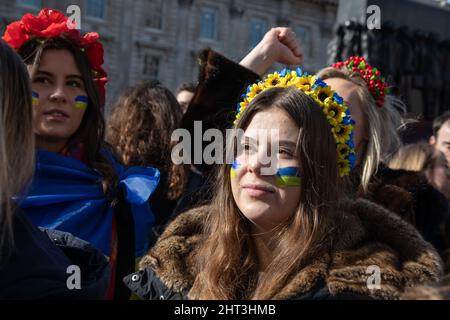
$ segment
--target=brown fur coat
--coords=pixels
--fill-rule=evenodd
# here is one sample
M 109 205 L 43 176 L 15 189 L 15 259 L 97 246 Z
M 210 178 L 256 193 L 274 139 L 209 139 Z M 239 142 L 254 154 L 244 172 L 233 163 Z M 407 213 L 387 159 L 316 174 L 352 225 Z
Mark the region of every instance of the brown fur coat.
M 297 275 L 277 294 L 276 299 L 311 299 L 368 298 L 397 299 L 406 288 L 426 283 L 439 281 L 442 271 L 441 259 L 433 247 L 422 239 L 419 233 L 411 226 L 390 212 L 371 202 L 361 199 L 354 201 L 346 201 L 339 207 L 343 218 L 337 224 L 332 247 L 328 253 L 318 257 L 308 266 L 298 271 Z M 195 256 L 204 240 L 202 232 L 203 223 L 210 210 L 207 205 L 184 213 L 171 223 L 151 251 L 140 262 L 140 271 L 123 279 L 129 288 L 144 299 L 185 299 L 196 276 L 195 269 Z M 367 285 L 369 275 L 367 267 L 377 265 L 381 272 L 381 288 L 370 290 Z

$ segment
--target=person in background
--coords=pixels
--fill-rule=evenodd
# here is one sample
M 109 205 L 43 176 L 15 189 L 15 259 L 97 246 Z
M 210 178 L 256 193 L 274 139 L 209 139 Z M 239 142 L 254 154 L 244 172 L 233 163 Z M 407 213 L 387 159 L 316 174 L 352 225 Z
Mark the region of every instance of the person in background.
M 189 82 L 181 84 L 177 89 L 176 92 L 176 98 L 178 102 L 179 103 L 183 114 L 187 111 L 188 107 L 194 96 L 196 88 L 196 84 Z
M 450 169 L 444 154 L 440 151 L 436 149 L 431 145 L 427 143 L 416 143 L 406 145 L 400 148 L 396 154 L 392 158 L 389 163 L 389 168 L 397 170 L 402 170 L 422 172 L 427 176 L 429 182 L 449 200 L 450 198 Z
M 428 142 L 444 154 L 449 165 L 450 165 L 450 111 L 448 111 L 435 118 L 433 122 L 432 131 L 433 133 Z
M 187 199 L 200 183 L 199 177 L 192 171 L 188 165 L 177 165 L 172 162 L 171 155 L 172 146 L 171 137 L 173 132 L 179 125 L 182 113 L 179 105 L 174 95 L 158 81 L 152 81 L 143 83 L 135 87 L 127 89 L 118 99 L 107 121 L 106 139 L 114 148 L 121 161 L 127 166 L 149 166 L 157 168 L 161 173 L 160 183 L 150 201 L 151 207 L 155 216 L 155 222 L 153 228 L 153 234 L 149 243 L 153 244 L 177 208 L 182 211 L 181 206 L 190 206 Z

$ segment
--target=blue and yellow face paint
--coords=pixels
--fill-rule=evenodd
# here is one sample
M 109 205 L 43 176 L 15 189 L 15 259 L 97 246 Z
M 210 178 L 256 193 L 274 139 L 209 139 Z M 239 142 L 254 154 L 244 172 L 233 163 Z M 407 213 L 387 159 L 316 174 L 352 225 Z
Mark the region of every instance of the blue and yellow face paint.
M 276 180 L 277 186 L 282 187 L 296 187 L 301 185 L 301 181 L 299 168 L 295 167 L 284 167 L 277 170 L 276 176 Z M 235 159 L 231 165 L 230 171 L 230 175 L 231 179 L 236 178 L 237 176 L 237 171 L 242 165 Z
M 77 109 L 81 109 L 83 110 L 87 108 L 88 102 L 88 97 L 86 96 L 77 96 L 75 99 L 75 106 Z
M 277 170 L 277 174 L 276 181 L 278 186 L 281 187 L 293 187 L 300 186 L 301 182 L 300 173 L 298 168 L 296 167 L 283 167 L 285 168 L 280 168 Z
M 32 106 L 34 107 L 38 105 L 39 103 L 39 94 L 37 92 L 33 91 L 32 92 Z
M 236 159 L 235 159 L 231 165 L 230 172 L 230 176 L 232 179 L 236 177 L 237 175 L 237 171 L 241 165 L 240 164 Z

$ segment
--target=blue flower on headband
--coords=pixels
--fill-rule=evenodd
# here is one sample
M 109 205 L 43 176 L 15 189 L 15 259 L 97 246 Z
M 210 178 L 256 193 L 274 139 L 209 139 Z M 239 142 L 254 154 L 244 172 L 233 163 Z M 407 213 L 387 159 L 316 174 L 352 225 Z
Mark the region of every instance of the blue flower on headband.
M 324 81 L 319 78 L 317 78 L 313 86 L 312 85 L 312 89 L 317 89 L 315 88 L 320 87 L 324 88 L 328 86 L 327 85 Z
M 347 156 L 347 160 L 351 163 L 350 164 L 352 170 L 355 166 L 357 158 L 355 154 L 353 153 L 352 153 Z
M 340 96 L 335 92 L 334 91 L 333 96 L 334 101 L 335 101 L 340 104 L 344 103 L 343 102 L 343 98 Z

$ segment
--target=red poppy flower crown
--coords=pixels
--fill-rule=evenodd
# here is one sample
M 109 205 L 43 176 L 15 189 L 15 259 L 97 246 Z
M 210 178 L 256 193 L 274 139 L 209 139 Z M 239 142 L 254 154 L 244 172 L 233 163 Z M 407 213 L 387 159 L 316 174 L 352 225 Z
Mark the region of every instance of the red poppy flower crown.
M 338 69 L 345 67 L 350 71 L 360 73 L 366 82 L 368 88 L 376 103 L 378 107 L 382 107 L 384 103 L 385 95 L 389 93 L 388 85 L 378 69 L 371 66 L 368 63 L 363 57 L 357 56 L 351 56 L 348 60 L 339 62 L 332 64 L 332 67 Z
M 108 80 L 107 75 L 102 66 L 104 62 L 104 50 L 102 45 L 99 40 L 99 34 L 95 32 L 86 33 L 82 38 L 74 23 L 72 23 L 61 11 L 46 8 L 41 10 L 37 16 L 28 13 L 23 16 L 21 20 L 13 22 L 8 25 L 2 39 L 16 50 L 20 49 L 26 42 L 32 39 L 44 39 L 57 38 L 63 34 L 75 43 L 85 54 L 92 70 L 93 79 L 97 86 L 102 106 L 104 105 L 106 92 L 105 87 Z

